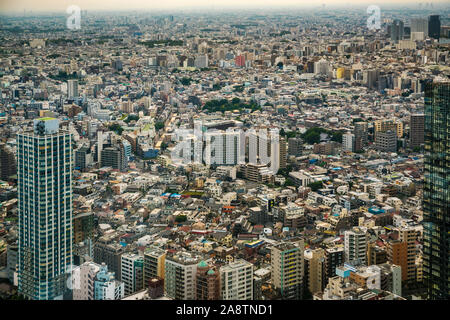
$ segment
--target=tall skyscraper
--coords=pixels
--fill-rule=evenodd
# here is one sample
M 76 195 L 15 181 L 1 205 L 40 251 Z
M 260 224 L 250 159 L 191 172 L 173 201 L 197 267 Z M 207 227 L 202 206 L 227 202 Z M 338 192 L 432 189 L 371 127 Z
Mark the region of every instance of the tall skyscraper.
M 411 20 L 411 33 L 416 32 L 423 32 L 425 37 L 428 36 L 428 22 L 426 18 L 414 18 L 412 19 Z
M 429 37 L 439 40 L 440 36 L 440 30 L 441 26 L 440 17 L 439 15 L 430 15 L 428 21 L 428 27 Z
M 38 300 L 49 300 L 61 298 L 66 286 L 65 281 L 68 269 L 72 262 L 73 231 L 72 220 L 73 205 L 72 192 L 73 153 L 72 142 L 72 134 L 59 129 L 59 120 L 52 118 L 41 118 L 34 121 L 34 130 L 17 134 L 18 170 L 18 198 L 19 220 L 19 261 L 18 284 L 19 292 L 29 299 Z
M 79 94 L 78 93 L 78 80 L 75 80 L 71 79 L 73 80 L 68 80 L 67 87 L 68 85 L 68 98 L 71 99 L 77 98 Z
M 449 189 L 450 181 L 449 171 L 450 167 L 450 150 L 449 146 L 450 140 L 449 128 L 450 116 L 450 82 L 435 82 L 426 84 L 425 93 L 425 134 L 424 187 L 423 209 L 424 219 L 423 273 L 425 282 L 429 290 L 429 299 L 450 299 L 450 275 L 449 270 L 450 254 L 450 193 Z
M 368 137 L 367 133 L 368 129 L 368 125 L 367 122 L 355 122 L 354 125 L 354 130 L 355 142 L 354 151 L 359 151 L 363 149 L 363 148 L 367 143 Z
M 394 20 L 392 24 L 391 25 L 390 34 L 391 40 L 395 42 L 396 43 L 398 43 L 399 40 L 403 40 L 404 36 L 404 25 L 403 21 L 399 20 Z

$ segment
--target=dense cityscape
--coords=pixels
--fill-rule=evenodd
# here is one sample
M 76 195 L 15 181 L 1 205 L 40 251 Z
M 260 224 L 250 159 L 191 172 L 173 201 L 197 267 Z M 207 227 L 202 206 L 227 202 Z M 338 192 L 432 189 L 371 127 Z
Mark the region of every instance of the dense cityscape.
M 450 3 L 423 3 L 397 8 L 376 7 L 332 8 L 320 4 L 310 9 L 279 9 L 153 12 L 149 11 L 105 12 L 73 8 L 71 14 L 27 11 L 0 15 L 0 300 L 448 300 L 450 295 L 450 193 Z

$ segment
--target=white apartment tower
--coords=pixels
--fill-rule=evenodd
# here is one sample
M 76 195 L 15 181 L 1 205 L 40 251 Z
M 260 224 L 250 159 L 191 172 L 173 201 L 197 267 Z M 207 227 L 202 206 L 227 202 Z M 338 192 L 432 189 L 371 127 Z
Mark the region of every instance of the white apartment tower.
M 223 266 L 220 269 L 221 293 L 221 299 L 226 300 L 253 300 L 253 264 L 250 263 L 242 259 L 240 259 Z
M 19 259 L 18 284 L 19 292 L 29 299 L 39 300 L 61 299 L 66 286 L 67 271 L 73 260 L 73 210 L 72 179 L 74 152 L 72 147 L 73 135 L 66 131 L 59 130 L 59 120 L 52 118 L 42 118 L 34 120 L 34 130 L 17 134 L 18 176 L 19 245 L 18 254 Z
M 366 231 L 359 227 L 355 227 L 351 230 L 345 231 L 344 236 L 344 246 L 345 262 L 354 262 L 356 261 L 362 264 L 366 264 L 366 255 L 367 249 L 368 235 Z

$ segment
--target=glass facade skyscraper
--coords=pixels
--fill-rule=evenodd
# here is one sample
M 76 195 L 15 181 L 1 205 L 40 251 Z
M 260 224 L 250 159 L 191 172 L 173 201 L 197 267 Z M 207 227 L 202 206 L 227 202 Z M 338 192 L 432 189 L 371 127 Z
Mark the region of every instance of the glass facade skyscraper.
M 440 36 L 440 27 L 441 29 L 440 16 L 438 15 L 430 15 L 429 18 L 428 23 L 428 27 L 429 37 L 439 40 Z
M 38 300 L 46 300 L 61 299 L 66 285 L 66 273 L 72 262 L 73 231 L 72 220 L 73 209 L 72 190 L 73 157 L 72 140 L 72 134 L 59 129 L 59 123 L 57 119 L 49 118 L 34 119 L 34 130 L 17 134 L 19 231 L 18 288 L 20 293 L 29 299 Z
M 426 284 L 429 290 L 429 299 L 450 299 L 450 275 L 449 271 L 450 259 L 450 181 L 450 82 L 435 82 L 426 84 L 425 97 L 425 126 L 424 197 L 423 201 L 424 221 L 423 271 Z

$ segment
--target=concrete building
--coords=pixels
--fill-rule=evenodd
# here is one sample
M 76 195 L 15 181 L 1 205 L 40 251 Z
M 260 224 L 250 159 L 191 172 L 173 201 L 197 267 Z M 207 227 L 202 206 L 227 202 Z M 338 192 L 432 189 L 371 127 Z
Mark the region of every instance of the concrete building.
M 18 288 L 20 293 L 31 300 L 47 300 L 60 299 L 66 289 L 65 283 L 67 268 L 72 264 L 73 236 L 73 204 L 72 183 L 73 161 L 72 134 L 59 129 L 59 120 L 52 118 L 42 118 L 34 120 L 34 130 L 17 134 L 18 170 L 19 252 Z M 39 276 L 45 273 L 45 277 Z
M 143 257 L 136 254 L 126 253 L 121 256 L 121 280 L 124 284 L 124 292 L 125 296 L 130 295 L 144 288 L 143 283 L 143 264 L 144 262 Z
M 144 275 L 143 277 L 144 287 L 148 286 L 150 279 L 158 277 L 164 280 L 165 276 L 165 263 L 166 251 L 157 247 L 151 246 L 144 251 L 144 264 L 143 269 Z
M 362 264 L 366 264 L 366 257 L 368 236 L 366 231 L 358 227 L 354 227 L 352 230 L 348 230 L 344 232 L 344 242 L 345 262 L 351 262 L 356 261 Z
M 274 288 L 279 290 L 283 299 L 296 300 L 301 299 L 303 288 L 304 264 L 303 258 L 304 250 L 304 244 L 303 239 L 294 243 L 282 243 L 271 248 L 271 265 L 272 269 L 271 278 Z
M 218 300 L 220 297 L 220 275 L 218 271 L 213 267 L 209 266 L 205 261 L 201 261 L 197 266 L 196 281 L 196 300 Z
M 250 263 L 242 259 L 238 259 L 223 266 L 220 269 L 221 295 L 220 295 L 222 300 L 253 300 L 253 264 Z
M 419 147 L 423 144 L 424 144 L 424 122 L 425 118 L 424 114 L 412 114 L 410 117 L 410 144 L 412 148 Z
M 172 299 L 181 300 L 196 300 L 196 287 L 195 282 L 197 269 L 197 265 L 200 261 L 200 257 L 191 253 L 185 252 L 180 252 L 173 255 L 166 256 L 165 263 L 165 277 L 164 282 L 166 295 Z
M 389 130 L 385 132 L 381 132 L 381 131 L 376 133 L 376 137 L 375 146 L 377 150 L 384 152 L 397 152 L 397 136 L 395 132 L 390 130 Z

